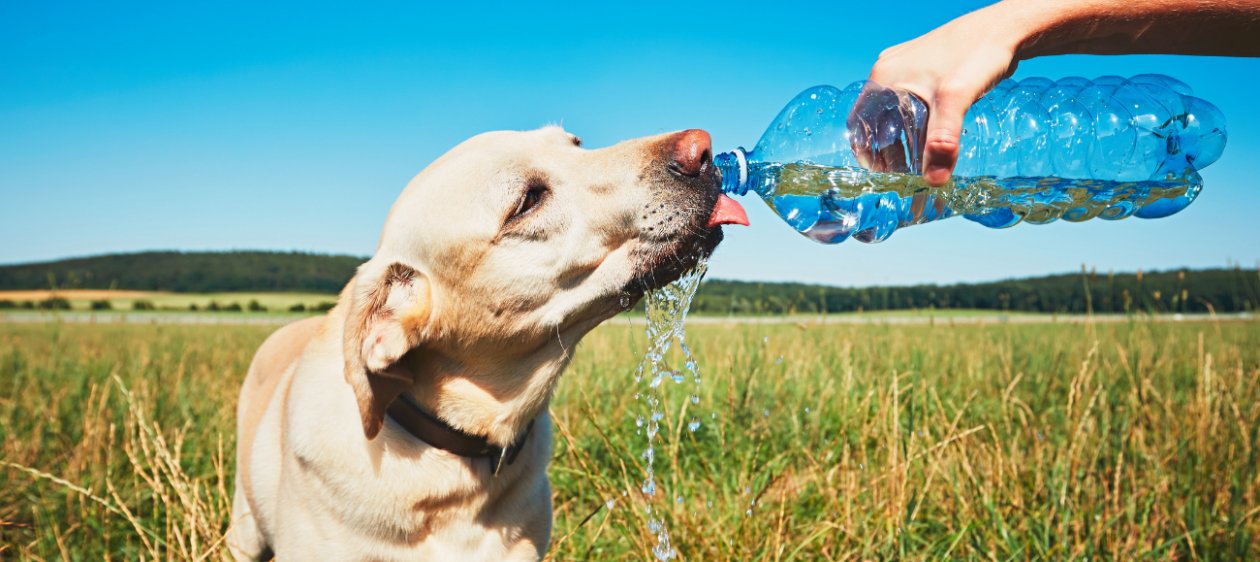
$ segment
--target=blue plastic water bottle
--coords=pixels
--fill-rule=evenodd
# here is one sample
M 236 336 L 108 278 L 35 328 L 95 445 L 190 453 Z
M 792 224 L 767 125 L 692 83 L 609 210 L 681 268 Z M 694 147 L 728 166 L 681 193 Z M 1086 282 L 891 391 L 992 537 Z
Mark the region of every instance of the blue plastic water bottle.
M 1091 219 L 1160 218 L 1179 212 L 1195 199 L 1203 186 L 1198 171 L 1218 159 L 1227 140 L 1223 115 L 1212 104 L 1192 96 L 1188 85 L 1167 76 L 1149 74 L 1125 77 L 1005 80 L 970 107 L 964 122 L 959 157 L 950 186 L 931 188 L 919 177 L 928 109 L 915 95 L 869 82 L 856 82 L 843 89 L 827 86 L 810 87 L 787 104 L 750 152 L 741 148 L 716 156 L 715 161 L 723 173 L 724 192 L 741 195 L 754 190 L 793 228 L 816 241 L 835 245 L 851 237 L 864 242 L 882 241 L 899 228 L 960 215 L 991 228 L 1005 228 L 1021 222 L 1044 224 L 1060 219 L 1075 222 Z

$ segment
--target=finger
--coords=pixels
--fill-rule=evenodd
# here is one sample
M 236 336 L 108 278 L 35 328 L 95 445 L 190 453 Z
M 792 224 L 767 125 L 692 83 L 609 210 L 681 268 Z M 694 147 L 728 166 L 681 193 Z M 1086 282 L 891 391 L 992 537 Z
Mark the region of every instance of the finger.
M 898 138 L 889 145 L 881 148 L 877 153 L 877 167 L 869 168 L 875 171 L 894 173 L 911 173 L 912 171 L 907 159 L 907 150 L 904 143 Z
M 912 171 L 907 167 L 904 144 L 901 139 L 905 128 L 899 106 L 899 99 L 896 91 L 868 81 L 850 113 L 848 120 L 851 146 L 860 165 L 873 171 L 906 173 Z
M 929 114 L 927 132 L 924 143 L 923 176 L 928 185 L 939 187 L 946 184 L 949 180 L 959 155 L 961 129 L 967 111 L 974 98 L 949 92 L 938 92 Z
M 879 85 L 867 80 L 847 117 L 847 127 L 851 149 L 860 166 L 869 169 L 874 169 L 876 156 L 871 145 L 872 134 L 863 111 L 872 103 L 872 98 L 878 93 Z

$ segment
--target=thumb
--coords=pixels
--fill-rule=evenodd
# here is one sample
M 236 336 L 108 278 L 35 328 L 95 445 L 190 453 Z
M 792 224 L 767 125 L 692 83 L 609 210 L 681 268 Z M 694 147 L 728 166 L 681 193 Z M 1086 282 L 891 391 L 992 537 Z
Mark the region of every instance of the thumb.
M 928 119 L 927 133 L 924 140 L 923 177 L 928 184 L 935 187 L 943 186 L 948 182 L 959 155 L 961 129 L 965 115 L 973 99 L 966 96 L 960 96 L 950 93 L 938 93 L 932 104 Z

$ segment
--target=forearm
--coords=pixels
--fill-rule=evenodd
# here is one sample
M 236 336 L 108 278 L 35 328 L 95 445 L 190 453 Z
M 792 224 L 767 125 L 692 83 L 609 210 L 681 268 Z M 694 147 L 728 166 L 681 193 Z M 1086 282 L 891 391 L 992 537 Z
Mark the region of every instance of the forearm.
M 1260 0 L 1007 0 L 981 10 L 993 24 L 1011 30 L 1010 40 L 1017 59 L 1060 54 L 1120 54 L 1155 53 L 1239 56 L 1260 56 Z

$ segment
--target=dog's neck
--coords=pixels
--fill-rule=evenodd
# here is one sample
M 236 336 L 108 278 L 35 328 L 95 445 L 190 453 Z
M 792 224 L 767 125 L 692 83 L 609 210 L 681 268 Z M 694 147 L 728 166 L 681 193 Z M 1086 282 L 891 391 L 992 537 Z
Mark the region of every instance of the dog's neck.
M 530 422 L 546 409 L 560 374 L 568 362 L 572 343 L 557 339 L 525 357 L 509 362 L 499 362 L 471 359 L 457 359 L 420 349 L 406 357 L 405 361 L 416 381 L 408 393 L 422 407 L 453 427 L 469 434 L 483 436 L 492 444 L 502 447 L 512 443 Z

